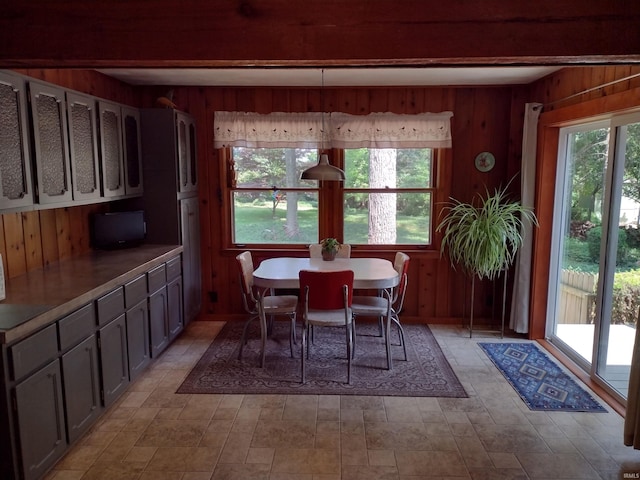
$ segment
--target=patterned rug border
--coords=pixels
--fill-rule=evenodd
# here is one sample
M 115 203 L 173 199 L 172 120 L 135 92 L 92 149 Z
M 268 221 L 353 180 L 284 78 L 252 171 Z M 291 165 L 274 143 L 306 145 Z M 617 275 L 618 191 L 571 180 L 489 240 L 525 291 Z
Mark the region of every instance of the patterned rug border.
M 588 391 L 583 388 L 537 345 L 533 343 L 523 342 L 514 343 L 508 342 L 498 342 L 482 343 L 477 343 L 492 362 L 518 394 L 531 411 L 561 411 L 606 413 L 607 411 Z M 544 379 L 551 379 L 547 385 L 560 390 L 566 386 L 566 390 L 574 393 L 568 393 L 565 401 L 555 400 L 544 394 L 540 393 L 541 386 L 537 387 L 534 393 L 527 396 L 525 389 L 529 380 L 533 379 L 541 383 L 541 379 L 535 379 L 536 371 L 545 370 Z M 526 360 L 530 353 L 535 350 L 534 354 L 542 358 L 544 364 L 539 363 L 531 368 L 531 375 L 523 374 L 520 367 L 516 368 L 519 361 L 523 367 L 525 363 L 512 356 L 503 363 L 495 356 L 502 355 L 510 348 L 527 354 Z M 516 374 L 516 369 L 522 382 L 512 377 Z
M 288 323 L 275 321 L 274 331 L 267 341 L 265 369 L 259 368 L 259 335 L 255 328 L 250 332 L 248 344 L 244 347 L 242 360 L 238 362 L 237 357 L 243 322 L 227 322 L 181 384 L 176 393 L 196 394 L 303 394 L 464 398 L 468 396 L 428 326 L 421 324 L 404 325 L 407 347 L 408 361 L 403 361 L 402 350 L 397 343 L 397 335 L 392 331 L 393 371 L 386 370 L 386 359 L 383 339 L 375 335 L 376 325 L 363 323 L 357 327 L 356 356 L 353 362 L 352 385 L 346 384 L 346 358 L 336 358 L 346 352 L 344 344 L 344 329 L 335 329 L 337 333 L 331 333 L 331 328 L 322 328 L 315 334 L 334 335 L 342 340 L 342 346 L 336 342 L 335 351 L 330 343 L 317 341 L 312 351 L 312 358 L 307 364 L 307 384 L 300 384 L 300 341 L 298 329 L 298 345 L 294 346 L 295 359 L 290 357 L 288 338 Z

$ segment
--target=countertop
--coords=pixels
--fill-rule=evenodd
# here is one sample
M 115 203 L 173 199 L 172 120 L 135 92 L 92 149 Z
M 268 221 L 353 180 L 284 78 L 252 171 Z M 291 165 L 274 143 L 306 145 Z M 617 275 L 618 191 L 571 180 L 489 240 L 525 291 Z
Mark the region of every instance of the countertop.
M 95 251 L 67 259 L 7 280 L 6 285 L 6 299 L 0 302 L 0 343 L 11 343 L 55 321 L 154 267 L 174 257 L 183 251 L 183 247 L 174 245 L 145 245 L 133 248 L 109 251 Z

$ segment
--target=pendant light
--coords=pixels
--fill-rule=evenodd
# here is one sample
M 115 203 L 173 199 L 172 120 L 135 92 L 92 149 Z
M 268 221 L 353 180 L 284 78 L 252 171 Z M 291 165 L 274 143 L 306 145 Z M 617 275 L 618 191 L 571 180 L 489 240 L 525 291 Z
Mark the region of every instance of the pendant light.
M 318 164 L 303 171 L 301 175 L 301 180 L 345 181 L 345 174 L 343 170 L 333 166 L 329 162 L 328 155 L 325 153 L 321 153 Z M 325 113 L 324 102 L 324 69 L 322 69 L 321 95 L 322 117 L 321 146 L 321 151 L 324 150 L 324 144 L 325 126 L 324 117 Z

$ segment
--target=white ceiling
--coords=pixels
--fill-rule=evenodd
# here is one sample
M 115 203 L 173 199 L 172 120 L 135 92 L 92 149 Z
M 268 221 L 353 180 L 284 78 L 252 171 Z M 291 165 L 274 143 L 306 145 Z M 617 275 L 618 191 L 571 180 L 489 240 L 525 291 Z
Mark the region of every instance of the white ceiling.
M 258 86 L 273 87 L 277 86 L 302 87 L 321 86 L 324 78 L 324 86 L 447 86 L 508 85 L 528 84 L 563 67 L 533 66 L 498 66 L 496 67 L 448 67 L 398 68 L 385 67 L 373 68 L 290 68 L 270 68 L 256 67 L 234 68 L 177 68 L 155 69 L 136 68 L 100 69 L 99 71 L 133 85 L 194 86 Z

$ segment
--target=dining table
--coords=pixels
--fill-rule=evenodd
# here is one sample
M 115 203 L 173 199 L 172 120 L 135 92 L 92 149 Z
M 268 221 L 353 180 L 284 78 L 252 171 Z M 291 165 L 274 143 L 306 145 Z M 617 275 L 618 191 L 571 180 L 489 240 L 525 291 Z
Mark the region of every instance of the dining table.
M 260 298 L 268 292 L 277 289 L 299 289 L 299 271 L 304 270 L 327 272 L 345 270 L 352 270 L 354 274 L 353 289 L 364 290 L 373 289 L 390 298 L 390 290 L 399 284 L 400 278 L 391 261 L 379 258 L 339 258 L 329 261 L 318 258 L 296 257 L 276 257 L 263 260 L 254 271 L 253 275 L 254 285 L 258 287 Z M 266 318 L 260 318 L 263 347 L 267 335 Z M 390 342 L 389 335 L 385 335 L 387 357 L 390 357 Z

